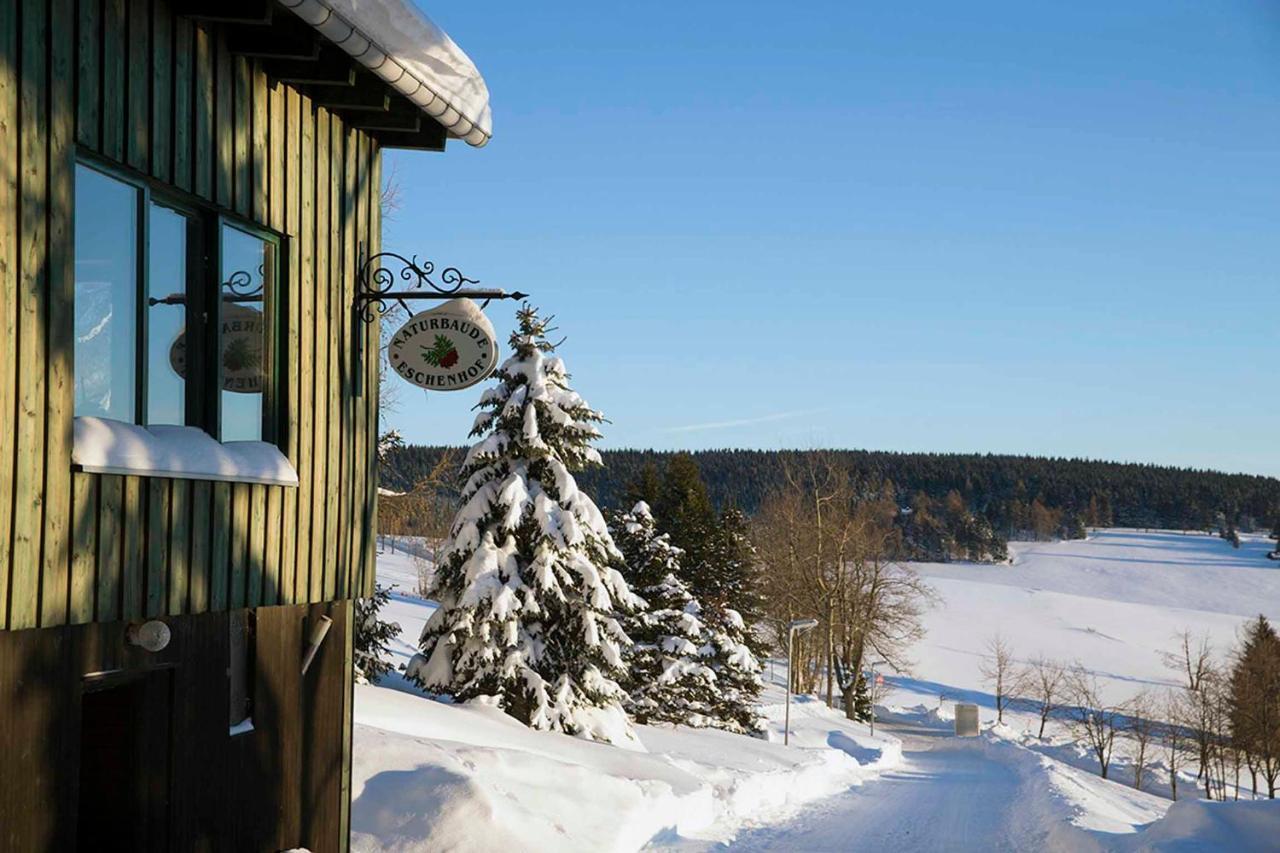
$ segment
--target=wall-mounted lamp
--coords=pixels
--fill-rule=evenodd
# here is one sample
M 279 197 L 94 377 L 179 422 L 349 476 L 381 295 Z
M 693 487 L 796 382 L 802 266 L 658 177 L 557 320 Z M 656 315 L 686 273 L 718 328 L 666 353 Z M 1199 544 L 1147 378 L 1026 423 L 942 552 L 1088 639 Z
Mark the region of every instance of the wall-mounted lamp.
M 311 633 L 309 644 L 303 659 L 301 671 L 305 675 L 314 659 L 332 624 L 332 620 L 327 616 L 321 615 Z
M 125 636 L 126 642 L 152 653 L 159 652 L 167 647 L 171 638 L 171 631 L 167 624 L 159 620 L 151 620 L 141 623 L 133 623 L 127 627 Z

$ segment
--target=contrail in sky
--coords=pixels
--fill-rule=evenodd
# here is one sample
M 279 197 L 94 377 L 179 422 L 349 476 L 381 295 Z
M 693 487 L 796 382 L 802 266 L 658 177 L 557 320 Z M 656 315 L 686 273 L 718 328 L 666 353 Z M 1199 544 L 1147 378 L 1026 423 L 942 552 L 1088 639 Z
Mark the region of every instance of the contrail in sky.
M 818 409 L 816 410 L 801 410 L 775 413 L 756 417 L 721 421 L 708 422 L 663 428 L 660 432 L 671 433 L 679 433 L 712 430 L 765 423 L 789 419 L 819 413 L 826 410 Z

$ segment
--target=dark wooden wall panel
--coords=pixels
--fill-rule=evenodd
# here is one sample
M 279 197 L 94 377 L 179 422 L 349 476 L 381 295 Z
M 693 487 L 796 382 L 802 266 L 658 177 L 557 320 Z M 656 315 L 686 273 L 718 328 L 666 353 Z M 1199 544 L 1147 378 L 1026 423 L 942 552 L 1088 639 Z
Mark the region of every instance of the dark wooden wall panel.
M 0 777 L 0 851 L 77 850 L 76 823 L 81 707 L 86 674 L 119 671 L 140 675 L 166 671 L 172 683 L 171 727 L 181 735 L 171 739 L 168 767 L 152 767 L 150 775 L 161 786 L 168 775 L 168 850 L 185 851 L 274 851 L 306 846 L 318 853 L 343 849 L 348 832 L 349 741 L 352 623 L 350 602 L 271 607 L 256 610 L 252 732 L 231 736 L 228 724 L 228 613 L 213 613 L 168 617 L 172 641 L 155 655 L 124 643 L 125 621 L 0 633 L 0 751 L 7 769 Z M 306 676 L 301 675 L 301 656 L 312 625 L 323 614 L 334 624 Z
M 362 358 L 352 351 L 356 255 L 378 250 L 380 154 L 376 143 L 290 86 L 270 80 L 258 61 L 230 55 L 220 25 L 176 16 L 167 0 L 0 0 L 0 411 L 13 426 L 0 432 L 0 630 L 363 596 L 371 591 L 375 486 L 371 470 L 376 427 L 377 326 L 368 327 Z M 74 164 L 77 148 L 190 192 L 284 236 L 279 302 L 284 324 L 276 438 L 300 474 L 297 489 L 72 473 Z M 358 371 L 368 394 L 354 395 Z

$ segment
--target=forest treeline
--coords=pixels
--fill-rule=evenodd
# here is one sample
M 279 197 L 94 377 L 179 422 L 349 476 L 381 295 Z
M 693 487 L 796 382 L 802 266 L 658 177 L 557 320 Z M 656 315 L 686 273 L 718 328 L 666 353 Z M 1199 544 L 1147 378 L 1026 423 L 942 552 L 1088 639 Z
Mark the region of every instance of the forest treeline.
M 958 495 L 973 514 L 980 517 L 1001 538 L 1071 535 L 1082 525 L 1208 530 L 1221 528 L 1224 521 L 1241 531 L 1270 530 L 1280 515 L 1280 480 L 1271 477 L 1126 463 L 1009 455 L 915 453 L 857 450 L 813 451 L 726 450 L 690 451 L 716 508 L 734 507 L 755 516 L 766 497 L 785 486 L 787 466 L 794 469 L 815 453 L 831 456 L 850 472 L 869 494 L 891 492 L 900 506 L 909 508 L 924 499 L 941 507 Z M 620 507 L 627 497 L 628 486 L 643 477 L 646 469 L 665 470 L 673 451 L 602 450 L 604 465 L 577 473 L 578 483 L 603 506 Z M 433 474 L 449 447 L 406 445 L 389 453 L 380 473 L 382 487 L 405 493 Z

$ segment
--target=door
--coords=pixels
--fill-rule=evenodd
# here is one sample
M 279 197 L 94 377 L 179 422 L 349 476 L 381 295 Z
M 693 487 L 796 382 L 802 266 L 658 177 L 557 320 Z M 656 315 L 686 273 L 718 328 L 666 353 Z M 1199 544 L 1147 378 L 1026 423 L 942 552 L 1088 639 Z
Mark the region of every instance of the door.
M 158 670 L 86 679 L 82 696 L 79 786 L 77 825 L 78 850 L 86 851 L 159 851 L 167 849 L 168 821 L 168 794 L 170 782 L 171 670 Z

